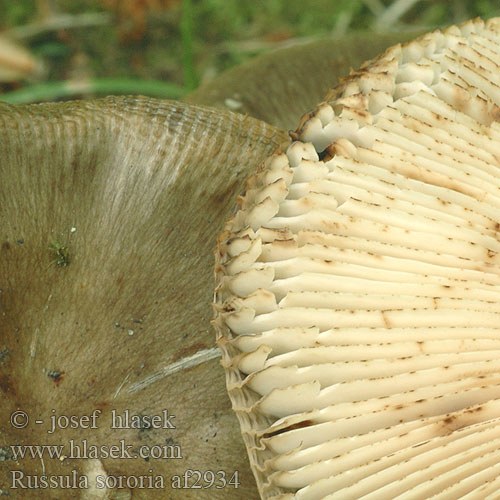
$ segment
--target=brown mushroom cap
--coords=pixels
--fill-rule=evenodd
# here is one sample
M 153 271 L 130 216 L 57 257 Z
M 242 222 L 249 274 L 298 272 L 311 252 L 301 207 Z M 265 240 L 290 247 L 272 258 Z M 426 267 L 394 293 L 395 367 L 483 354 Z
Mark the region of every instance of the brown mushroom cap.
M 226 71 L 212 81 L 208 82 L 185 98 L 187 102 L 209 105 L 221 109 L 227 109 L 252 116 L 285 130 L 294 129 L 302 115 L 316 106 L 339 77 L 347 75 L 352 68 L 356 68 L 363 62 L 379 54 L 391 45 L 413 39 L 418 33 L 373 34 L 359 33 L 337 38 L 323 39 L 276 50 L 258 57 L 249 62 Z
M 31 106 L 0 105 L 0 438 L 0 446 L 9 458 L 8 445 L 69 444 L 70 439 L 95 445 L 115 445 L 122 439 L 135 450 L 141 445 L 180 445 L 182 460 L 106 459 L 96 460 L 9 459 L 1 463 L 0 488 L 18 498 L 49 498 L 47 490 L 11 490 L 13 469 L 28 474 L 65 475 L 76 469 L 81 475 L 100 468 L 109 475 L 164 475 L 169 498 L 198 498 L 194 493 L 170 489 L 170 477 L 187 469 L 240 471 L 241 495 L 252 498 L 255 488 L 228 404 L 210 326 L 210 293 L 213 235 L 230 212 L 233 199 L 251 165 L 272 151 L 287 136 L 277 129 L 248 117 L 198 106 L 137 97 Z M 110 411 L 146 416 L 173 414 L 176 429 L 110 429 Z M 51 415 L 74 416 L 91 415 L 95 409 L 102 410 L 97 429 L 67 429 L 48 434 Z M 14 411 L 26 411 L 30 419 L 29 427 L 17 430 L 8 423 Z M 165 490 L 136 489 L 132 498 L 165 498 Z M 212 491 L 210 498 L 234 498 L 231 488 Z M 62 251 L 67 258 L 66 266 L 59 265 Z

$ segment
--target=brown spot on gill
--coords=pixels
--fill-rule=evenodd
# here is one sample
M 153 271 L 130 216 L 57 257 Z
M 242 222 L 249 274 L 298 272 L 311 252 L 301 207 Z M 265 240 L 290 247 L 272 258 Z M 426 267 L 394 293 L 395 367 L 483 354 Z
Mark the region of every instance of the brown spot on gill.
M 303 428 L 308 427 L 315 424 L 312 420 L 304 420 L 306 421 L 299 422 L 277 430 L 269 433 L 265 433 L 262 437 L 264 438 L 268 438 L 294 430 Z
M 319 155 L 319 157 L 320 161 L 327 162 L 336 156 L 336 151 L 335 144 L 332 144 L 327 146 L 325 150 L 322 151 Z
M 289 131 L 289 135 L 292 141 L 295 141 L 300 140 L 300 136 L 302 132 L 303 129 L 308 121 L 315 116 L 315 111 L 313 110 L 303 115 L 296 130 L 294 131 Z
M 477 413 L 483 410 L 483 406 L 478 406 L 474 408 L 470 408 L 466 410 L 465 409 L 465 413 L 474 414 L 472 413 Z
M 430 440 L 426 440 L 421 442 L 420 442 L 412 446 L 412 448 L 416 448 L 424 445 L 428 443 L 429 443 Z
M 230 303 L 226 303 L 228 304 L 224 304 L 221 308 L 220 306 L 217 307 L 217 311 L 228 313 L 236 311 L 236 310 Z
M 392 325 L 386 314 L 389 311 L 385 310 L 382 310 L 381 312 L 382 318 L 387 329 L 388 328 L 392 328 Z
M 457 430 L 465 428 L 475 424 L 480 421 L 480 417 L 475 415 L 483 410 L 483 406 L 479 405 L 464 410 L 463 413 L 458 414 L 447 414 L 442 421 L 443 426 L 445 431 L 449 433 L 453 432 Z
M 496 104 L 491 107 L 490 112 L 491 121 L 493 122 L 493 121 L 497 122 L 500 121 L 500 107 Z
M 278 248 L 293 248 L 297 247 L 297 243 L 296 243 L 295 239 L 291 238 L 292 239 L 282 239 L 276 240 L 272 242 L 272 246 Z M 267 242 L 265 245 L 269 245 Z

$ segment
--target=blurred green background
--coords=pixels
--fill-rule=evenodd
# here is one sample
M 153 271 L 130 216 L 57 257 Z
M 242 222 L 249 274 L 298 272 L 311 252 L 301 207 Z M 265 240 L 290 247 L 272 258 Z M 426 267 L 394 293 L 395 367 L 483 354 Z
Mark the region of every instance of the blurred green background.
M 33 102 L 110 94 L 140 93 L 157 97 L 176 98 L 181 97 L 226 69 L 264 52 L 290 45 L 329 36 L 340 36 L 355 31 L 379 33 L 397 32 L 417 29 L 428 30 L 460 22 L 478 16 L 486 18 L 500 15 L 500 2 L 495 0 L 317 0 L 308 2 L 303 0 L 0 0 L 0 99 L 10 102 Z M 2 74 L 2 65 L 8 66 Z

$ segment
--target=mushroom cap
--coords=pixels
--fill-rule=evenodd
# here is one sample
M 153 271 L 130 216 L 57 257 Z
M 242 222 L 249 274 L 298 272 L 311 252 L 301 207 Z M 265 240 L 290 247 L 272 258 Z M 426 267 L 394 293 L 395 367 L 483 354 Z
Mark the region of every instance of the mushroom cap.
M 0 105 L 0 463 L 0 489 L 19 499 L 69 498 L 66 490 L 12 489 L 12 471 L 19 470 L 25 475 L 69 475 L 73 469 L 90 478 L 98 474 L 112 476 L 163 476 L 166 489 L 130 488 L 134 499 L 197 498 L 198 490 L 172 489 L 170 478 L 187 470 L 225 470 L 229 476 L 238 469 L 242 499 L 255 497 L 255 486 L 226 393 L 210 326 L 211 313 L 213 236 L 232 210 L 232 201 L 254 164 L 275 150 L 287 134 L 260 121 L 245 116 L 199 106 L 138 97 L 125 97 L 81 102 L 20 106 Z M 9 445 L 64 445 L 66 457 L 71 439 L 76 445 L 112 446 L 124 441 L 136 453 L 141 446 L 170 446 L 165 453 L 175 457 L 179 445 L 183 459 L 106 458 L 103 452 L 95 459 L 13 459 Z M 162 416 L 165 409 L 176 428 L 154 428 L 141 421 L 140 428 L 111 429 L 111 410 L 118 415 Z M 50 433 L 52 417 L 88 417 L 96 410 L 102 411 L 95 429 L 80 425 Z M 82 500 L 108 498 L 107 489 L 71 490 L 71 496 Z M 16 429 L 8 423 L 12 412 L 25 411 L 31 420 L 27 428 Z M 234 499 L 234 488 L 207 490 L 213 500 Z
M 215 323 L 230 398 L 237 416 L 261 497 L 274 500 L 351 499 L 494 499 L 500 488 L 500 305 L 499 171 L 500 19 L 473 20 L 392 48 L 354 72 L 331 91 L 315 111 L 303 117 L 291 145 L 267 159 L 259 172 L 250 178 L 236 214 L 227 223 L 217 242 L 216 260 Z
M 294 129 L 304 113 L 314 108 L 324 97 L 332 84 L 365 61 L 379 54 L 393 44 L 410 40 L 419 34 L 406 32 L 389 34 L 358 33 L 346 35 L 340 38 L 326 38 L 275 50 L 257 57 L 244 64 L 235 67 L 224 72 L 213 80 L 204 84 L 185 98 L 187 102 L 207 105 L 221 109 L 227 109 L 252 116 L 285 130 Z

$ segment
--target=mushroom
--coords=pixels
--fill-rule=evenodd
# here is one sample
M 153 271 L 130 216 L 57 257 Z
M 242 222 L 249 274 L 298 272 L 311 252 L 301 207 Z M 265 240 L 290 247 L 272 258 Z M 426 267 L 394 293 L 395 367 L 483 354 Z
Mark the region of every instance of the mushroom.
M 210 296 L 212 277 L 211 239 L 228 213 L 229 201 L 241 187 L 240 178 L 250 166 L 277 147 L 285 133 L 253 118 L 200 106 L 136 97 L 113 97 L 101 100 L 27 106 L 0 105 L 0 455 L 7 459 L 1 462 L 0 489 L 19 499 L 71 498 L 59 486 L 59 477 L 70 478 L 73 470 L 90 485 L 70 490 L 81 500 L 112 498 L 111 492 L 133 492 L 133 499 L 194 498 L 184 489 L 172 489 L 171 480 L 188 470 L 227 471 L 228 481 L 235 470 L 240 470 L 240 492 L 252 498 L 255 487 L 232 419 L 210 327 Z M 10 445 L 64 445 L 60 460 L 49 456 L 15 459 Z M 56 490 L 34 489 L 43 474 L 56 480 Z M 119 446 L 121 442 L 131 447 L 107 457 L 105 448 L 91 454 L 97 447 Z M 214 490 L 213 499 L 233 498 L 231 488 Z M 159 429 L 148 419 L 160 416 Z M 164 488 L 147 487 L 155 484 L 160 476 Z M 11 414 L 18 420 L 10 424 Z
M 249 115 L 286 130 L 295 128 L 298 121 L 304 113 L 312 109 L 324 96 L 338 77 L 348 74 L 352 67 L 358 67 L 363 61 L 381 53 L 392 44 L 412 40 L 418 33 L 405 32 L 392 34 L 352 34 L 339 38 L 328 38 L 276 50 L 262 55 L 243 65 L 237 66 L 223 73 L 218 77 L 202 85 L 185 99 L 187 102 L 207 105 L 221 109 L 228 109 Z
M 216 257 L 215 323 L 229 395 L 237 416 L 261 498 L 274 500 L 497 499 L 500 488 L 500 240 L 499 109 L 500 18 L 483 21 L 479 19 L 425 35 L 405 45 L 396 45 L 343 80 L 312 113 L 304 116 L 291 144 L 267 159 L 260 171 L 250 178 L 236 213 L 219 236 Z
M 132 500 L 180 499 L 247 500 L 258 495 L 240 435 L 225 389 L 223 372 L 218 369 L 220 354 L 210 329 L 213 238 L 232 211 L 232 201 L 252 169 L 289 137 L 285 131 L 248 116 L 204 106 L 136 97 L 112 97 L 98 100 L 25 106 L 0 106 L 0 490 L 19 500 L 58 498 Z M 36 456 L 14 457 L 11 446 L 64 445 L 60 457 Z M 118 457 L 105 456 L 103 447 L 124 443 L 135 456 L 142 446 L 167 458 L 131 458 L 118 449 Z M 208 472 L 198 483 L 208 485 L 214 472 L 213 487 L 200 490 L 171 487 L 176 477 L 192 485 L 198 477 L 189 471 Z M 61 489 L 57 483 L 87 479 L 89 488 Z M 224 478 L 229 481 L 236 470 L 240 487 L 219 488 Z M 128 417 L 123 429 L 111 428 L 113 411 L 116 417 Z M 69 442 L 79 447 L 81 458 L 69 458 Z M 55 480 L 55 487 L 44 488 L 40 477 Z M 154 427 L 151 417 L 162 417 L 161 428 Z M 99 479 L 111 488 L 96 488 Z M 340 56 L 331 50 L 328 62 Z M 303 91 L 299 81 L 295 83 L 296 93 Z M 112 487 L 121 481 L 125 488 Z

